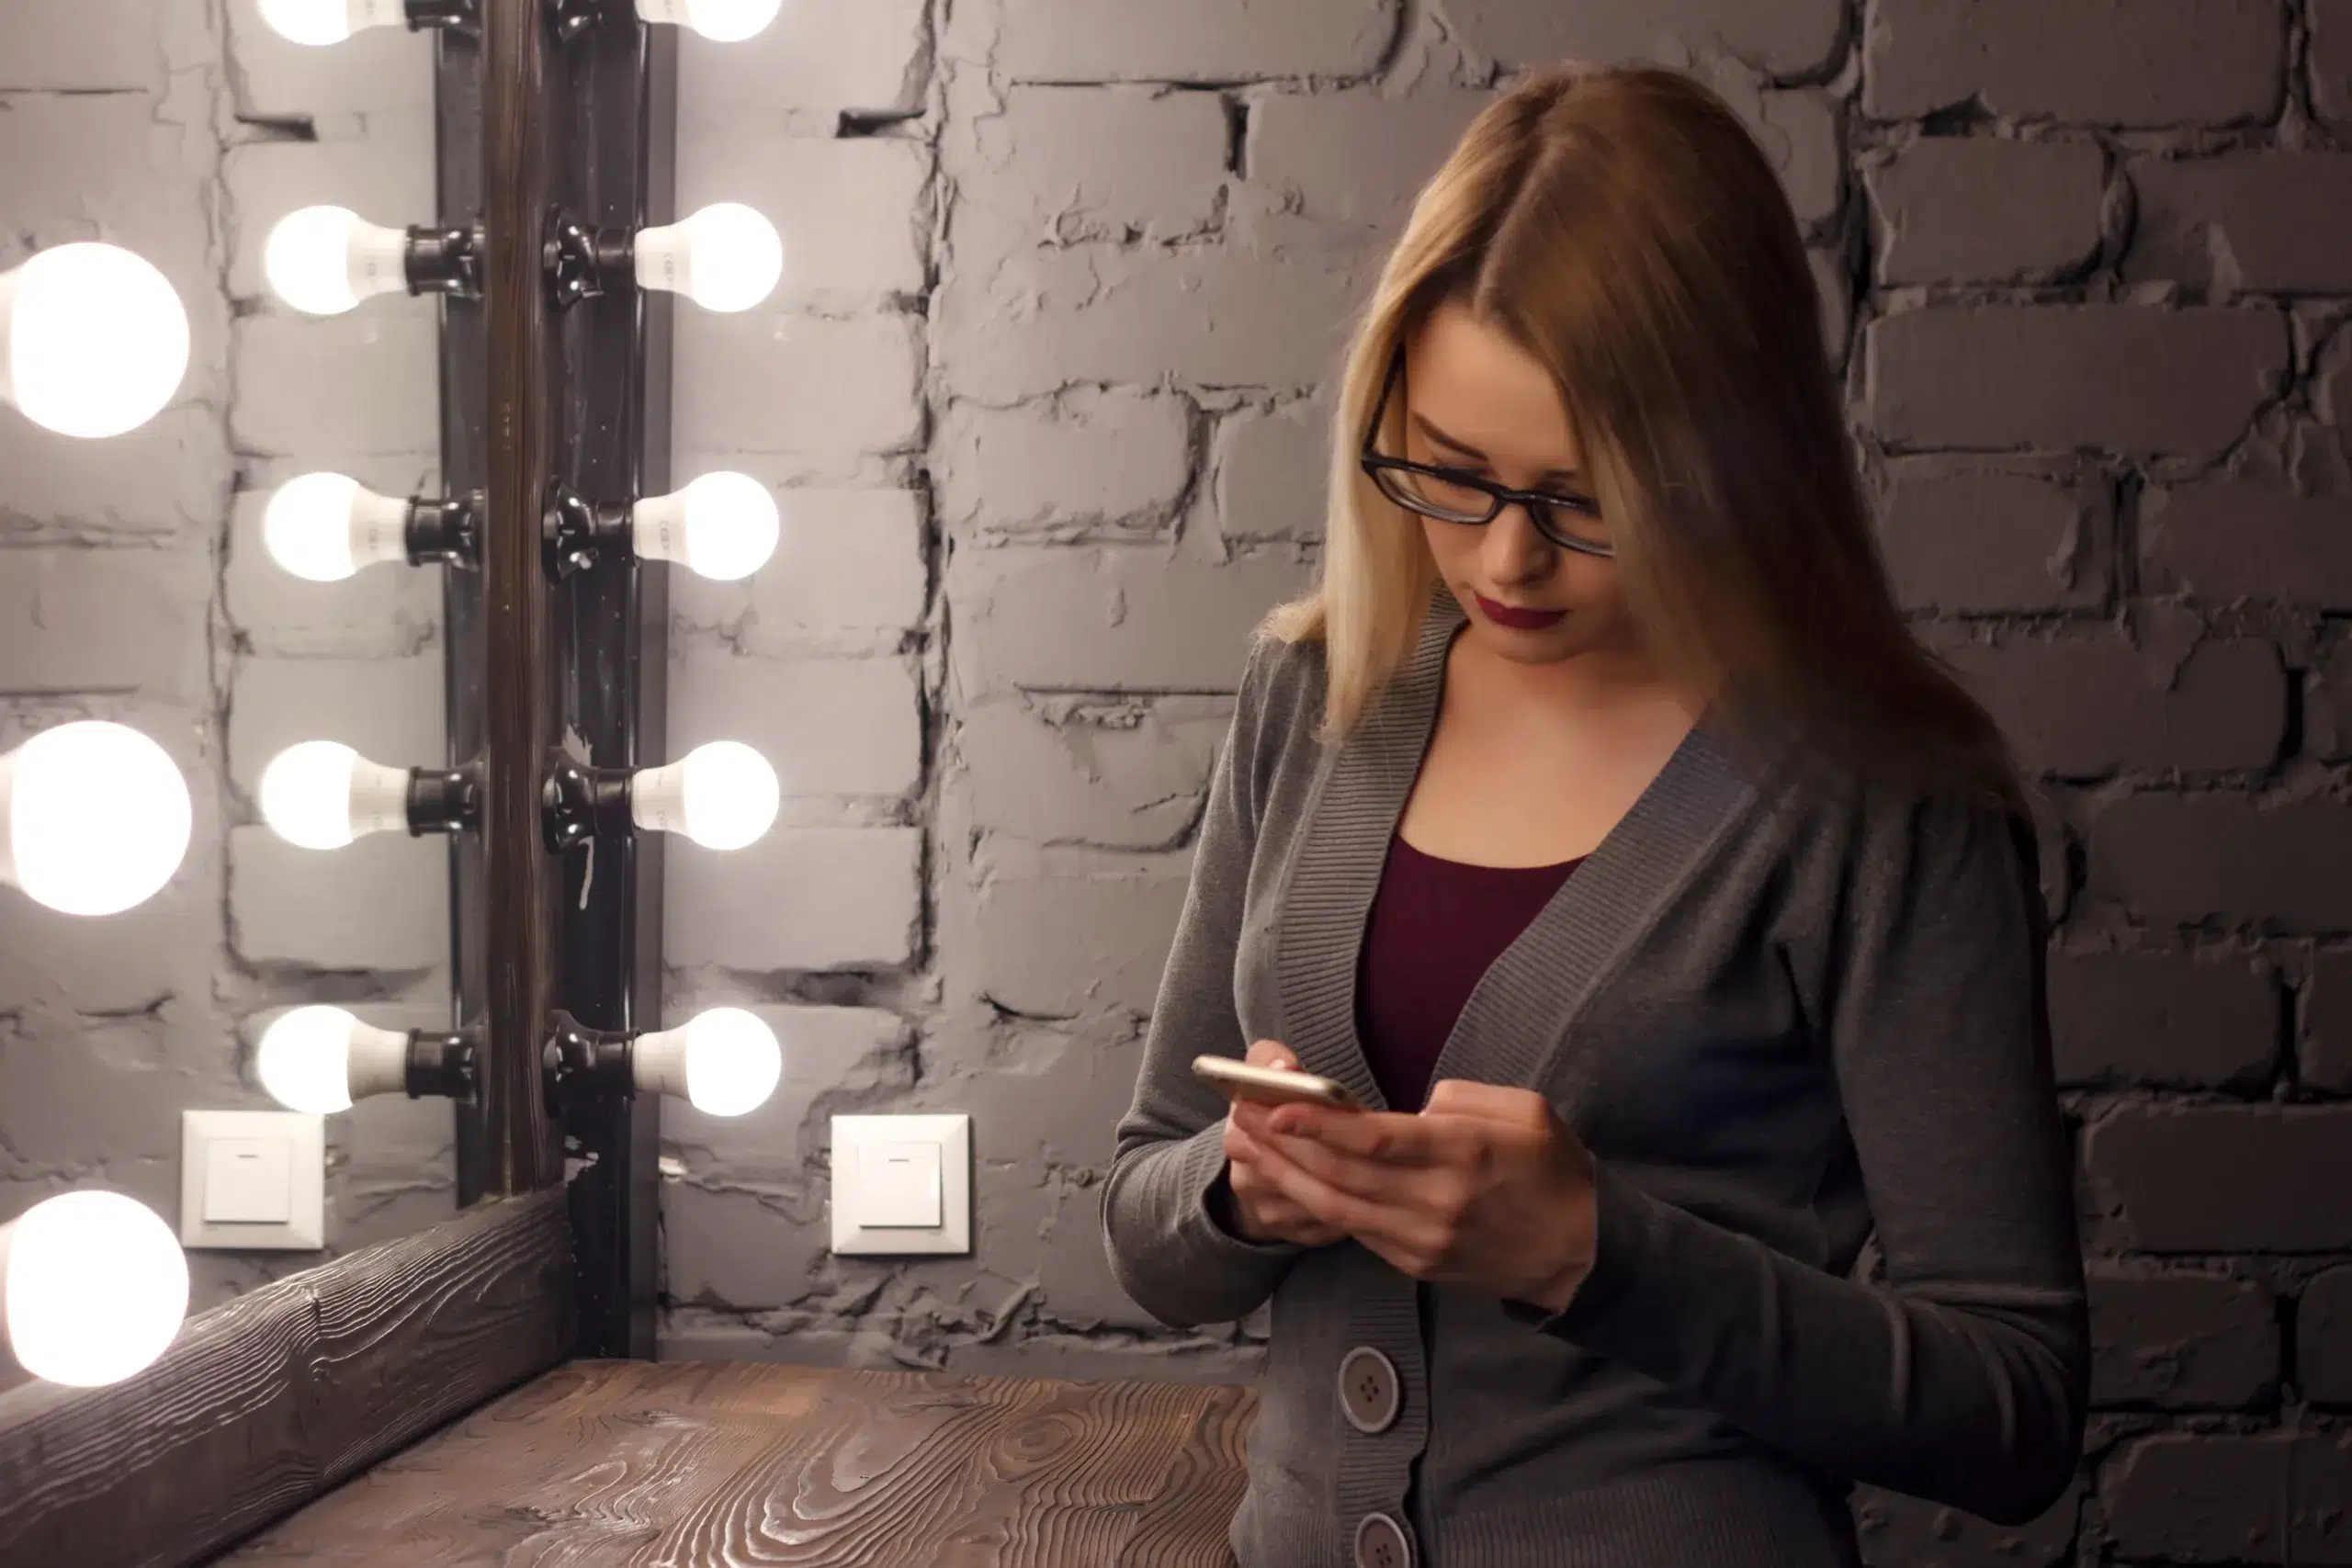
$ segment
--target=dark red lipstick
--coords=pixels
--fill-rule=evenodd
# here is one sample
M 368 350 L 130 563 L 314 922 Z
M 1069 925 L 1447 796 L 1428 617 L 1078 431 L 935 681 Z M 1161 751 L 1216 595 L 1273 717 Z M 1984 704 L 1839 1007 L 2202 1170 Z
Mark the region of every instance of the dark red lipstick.
M 1512 607 L 1498 604 L 1481 594 L 1475 594 L 1482 614 L 1497 625 L 1510 629 L 1542 630 L 1555 626 L 1566 617 L 1566 610 L 1542 610 Z

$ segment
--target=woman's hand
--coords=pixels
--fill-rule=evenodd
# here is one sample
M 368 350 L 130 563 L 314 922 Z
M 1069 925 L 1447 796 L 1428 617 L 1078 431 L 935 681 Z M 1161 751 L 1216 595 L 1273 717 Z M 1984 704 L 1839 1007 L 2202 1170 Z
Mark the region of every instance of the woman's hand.
M 1346 1237 L 1343 1229 L 1317 1220 L 1269 1181 L 1262 1169 L 1267 1119 L 1271 1107 L 1238 1100 L 1232 1106 L 1226 1126 L 1225 1147 L 1229 1164 L 1228 1182 L 1235 1199 L 1236 1216 L 1244 1238 L 1260 1242 L 1283 1241 L 1311 1248 L 1332 1245 Z M 1296 1069 L 1296 1055 L 1279 1042 L 1259 1041 L 1250 1045 L 1245 1059 L 1255 1066 Z
M 1472 1284 L 1501 1299 L 1522 1301 L 1556 1312 L 1565 1308 L 1592 1261 L 1595 1226 L 1592 1156 L 1544 1098 L 1530 1090 L 1450 1079 L 1438 1082 L 1419 1116 L 1389 1112 L 1335 1112 L 1310 1106 L 1283 1106 L 1268 1114 L 1264 1136 L 1253 1139 L 1252 1176 L 1316 1224 L 1340 1228 L 1413 1279 Z

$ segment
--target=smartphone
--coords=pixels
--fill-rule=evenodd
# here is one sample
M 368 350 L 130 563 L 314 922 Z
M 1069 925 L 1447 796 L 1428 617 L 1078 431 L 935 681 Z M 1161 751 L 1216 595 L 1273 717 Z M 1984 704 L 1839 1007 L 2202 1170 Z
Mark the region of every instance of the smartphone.
M 1323 1077 L 1292 1069 L 1256 1066 L 1238 1059 L 1206 1055 L 1194 1057 L 1192 1066 L 1195 1077 L 1232 1098 L 1269 1105 L 1305 1103 L 1337 1110 L 1361 1110 L 1360 1102 L 1343 1085 Z

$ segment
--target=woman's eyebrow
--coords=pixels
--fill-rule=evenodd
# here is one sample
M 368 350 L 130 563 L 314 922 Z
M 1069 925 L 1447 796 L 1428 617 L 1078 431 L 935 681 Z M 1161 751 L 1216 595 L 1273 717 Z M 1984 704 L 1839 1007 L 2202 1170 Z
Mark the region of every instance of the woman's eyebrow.
M 1432 442 L 1481 463 L 1487 461 L 1486 454 L 1465 442 L 1450 435 L 1419 412 L 1411 412 L 1408 417 Z M 1542 477 L 1544 480 L 1560 479 L 1577 482 L 1583 478 L 1577 469 L 1571 468 L 1555 468 L 1546 471 Z

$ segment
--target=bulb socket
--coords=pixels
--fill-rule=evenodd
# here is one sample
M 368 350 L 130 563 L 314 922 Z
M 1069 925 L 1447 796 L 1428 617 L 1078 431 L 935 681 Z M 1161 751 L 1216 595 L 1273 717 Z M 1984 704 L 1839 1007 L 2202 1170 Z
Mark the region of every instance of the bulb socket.
M 402 1085 L 409 1098 L 441 1097 L 462 1102 L 472 1102 L 479 1093 L 479 1055 L 473 1032 L 442 1033 L 413 1030 L 406 1038 Z
M 408 292 L 414 296 L 435 292 L 470 300 L 481 298 L 483 249 L 480 234 L 471 228 L 441 228 L 421 225 L 409 227 L 405 232 L 404 274 Z
M 560 1116 L 568 1106 L 592 1099 L 628 1098 L 637 1091 L 633 1066 L 635 1033 L 601 1031 L 582 1024 L 560 1009 L 553 1013 L 548 1035 L 543 1046 L 543 1089 L 550 1116 Z
M 543 786 L 543 829 L 548 852 L 560 854 L 580 843 L 596 838 L 626 838 L 636 831 L 630 810 L 630 771 L 591 768 L 568 756 L 560 756 L 551 765 Z
M 403 12 L 407 27 L 412 32 L 435 29 L 478 36 L 480 29 L 479 0 L 404 0 Z
M 406 826 L 413 838 L 431 833 L 450 834 L 475 831 L 480 826 L 481 810 L 480 770 L 472 765 L 454 770 L 413 769 L 409 771 L 405 806 Z
M 435 563 L 473 570 L 480 566 L 481 498 L 478 495 L 460 498 L 412 497 L 406 503 L 402 539 L 406 561 L 414 567 Z
M 630 553 L 632 532 L 630 508 L 594 503 L 560 481 L 551 481 L 543 511 L 543 566 L 550 581 L 561 581 L 577 572 L 596 568 L 608 553 L 625 559 Z
M 634 280 L 634 238 L 625 228 L 590 228 L 559 211 L 553 215 L 545 246 L 545 268 L 551 304 L 559 310 L 600 296 Z

